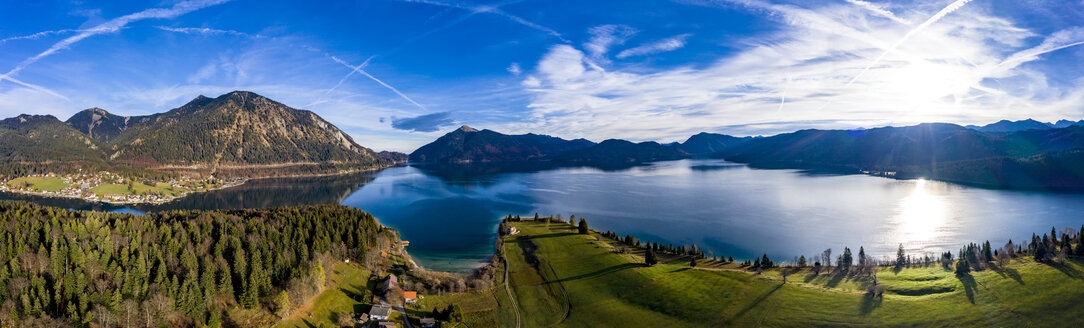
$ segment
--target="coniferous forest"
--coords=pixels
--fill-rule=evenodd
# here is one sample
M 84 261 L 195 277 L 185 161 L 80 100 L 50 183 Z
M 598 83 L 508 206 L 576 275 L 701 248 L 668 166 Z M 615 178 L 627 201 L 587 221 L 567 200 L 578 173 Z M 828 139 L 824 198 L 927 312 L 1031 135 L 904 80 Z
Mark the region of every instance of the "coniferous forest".
M 257 309 L 261 313 L 286 311 L 292 302 L 282 300 L 303 300 L 317 293 L 324 284 L 325 262 L 334 259 L 365 260 L 367 251 L 395 236 L 395 231 L 380 226 L 371 214 L 349 207 L 332 205 L 253 210 L 215 211 L 178 211 L 138 215 L 64 210 L 27 203 L 0 201 L 0 321 L 4 327 L 109 326 L 141 327 L 214 326 L 229 325 L 228 309 Z

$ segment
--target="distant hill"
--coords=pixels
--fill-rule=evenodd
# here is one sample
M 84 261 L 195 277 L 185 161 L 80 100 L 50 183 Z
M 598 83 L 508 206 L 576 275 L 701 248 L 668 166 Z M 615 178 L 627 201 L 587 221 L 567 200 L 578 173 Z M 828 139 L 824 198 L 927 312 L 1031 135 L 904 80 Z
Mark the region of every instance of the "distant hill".
M 567 140 L 555 137 L 535 134 L 507 135 L 490 130 L 477 130 L 467 126 L 463 126 L 412 152 L 409 157 L 412 162 L 425 163 L 433 170 L 441 170 L 430 165 L 486 164 L 500 171 L 515 169 L 501 164 L 516 163 L 523 168 L 538 169 L 545 166 L 564 165 L 582 165 L 604 167 L 628 166 L 646 162 L 689 158 L 691 155 L 677 147 L 651 142 L 635 143 L 623 140 L 612 139 L 596 144 L 585 139 Z
M 28 163 L 74 160 L 82 160 L 101 161 L 104 157 L 104 146 L 99 142 L 86 136 L 50 115 L 23 115 L 0 121 L 0 153 L 4 162 L 15 163 L 30 162 Z
M 154 117 L 139 125 L 126 129 L 113 139 L 109 157 L 113 159 L 149 165 L 196 165 L 203 166 L 293 163 L 343 163 L 369 165 L 379 161 L 375 152 L 357 144 L 348 135 L 310 111 L 294 109 L 251 92 L 235 91 L 216 98 L 198 97 L 185 105 Z
M 662 145 L 656 142 L 647 142 L 635 143 L 624 140 L 614 139 L 609 139 L 591 147 L 568 151 L 554 155 L 549 159 L 554 162 L 564 164 L 576 164 L 608 167 L 613 166 L 621 166 L 655 161 L 676 160 L 692 157 L 689 153 L 677 148 Z
M 112 114 L 100 108 L 94 107 L 79 112 L 68 119 L 65 123 L 86 135 L 106 144 L 112 139 L 131 126 L 135 126 L 153 119 L 158 114 L 145 116 L 129 116 L 129 117 Z
M 687 153 L 693 155 L 705 155 L 720 152 L 730 147 L 752 139 L 751 137 L 740 138 L 727 135 L 702 132 L 688 138 L 685 142 L 678 144 L 672 144 Z
M 406 163 L 409 159 L 409 155 L 399 152 L 385 151 L 381 151 L 377 153 L 377 157 L 389 163 Z
M 1076 121 L 1071 121 L 1063 119 L 1051 124 L 1055 128 L 1062 128 L 1072 126 L 1084 126 L 1084 120 Z
M 566 151 L 586 148 L 596 144 L 585 139 L 567 140 L 550 136 L 533 134 L 515 135 L 508 135 L 486 129 L 480 131 L 465 125 L 447 134 L 426 145 L 419 148 L 409 155 L 409 159 L 414 162 L 445 163 L 469 163 L 502 162 L 537 160 Z
M 1010 132 L 1030 130 L 1045 130 L 1054 128 L 1054 124 L 1040 122 L 1032 119 L 1025 120 L 1015 121 L 1004 120 L 983 126 L 978 126 L 970 125 L 965 127 L 983 132 L 992 132 L 996 133 L 1005 132 Z
M 0 121 L 0 152 L 6 155 L 0 163 L 16 163 L 2 166 L 0 173 L 41 172 L 46 170 L 75 171 L 81 168 L 69 164 L 76 161 L 98 163 L 89 168 L 134 171 L 150 169 L 199 171 L 203 174 L 229 170 L 237 175 L 245 176 L 282 175 L 335 172 L 350 168 L 385 165 L 406 156 L 390 154 L 382 158 L 370 149 L 360 146 L 349 136 L 313 112 L 295 109 L 251 92 L 236 91 L 214 98 L 199 96 L 183 106 L 161 114 L 127 117 L 112 114 L 100 108 L 92 108 L 79 112 L 63 123 L 52 116 L 36 116 L 24 115 Z
M 1053 123 L 1047 123 L 1038 121 L 1031 119 L 1015 121 L 1004 120 L 983 126 L 969 125 L 965 127 L 983 132 L 999 133 L 1032 130 L 1045 130 L 1075 126 L 1084 126 L 1084 120 L 1076 121 L 1072 121 L 1063 119 Z
M 986 133 L 952 124 L 932 123 L 906 127 L 889 127 L 872 129 L 861 132 L 838 130 L 805 130 L 752 140 L 730 148 L 712 156 L 762 167 L 785 168 L 829 168 L 894 172 L 903 177 L 922 177 L 993 186 L 1031 188 L 1044 187 L 1065 188 L 1084 177 L 1078 169 L 1065 165 L 1065 159 L 1079 157 L 1077 150 L 1084 149 L 1084 126 L 1039 130 L 1034 129 L 1003 133 Z M 1083 182 L 1076 187 L 1084 187 Z

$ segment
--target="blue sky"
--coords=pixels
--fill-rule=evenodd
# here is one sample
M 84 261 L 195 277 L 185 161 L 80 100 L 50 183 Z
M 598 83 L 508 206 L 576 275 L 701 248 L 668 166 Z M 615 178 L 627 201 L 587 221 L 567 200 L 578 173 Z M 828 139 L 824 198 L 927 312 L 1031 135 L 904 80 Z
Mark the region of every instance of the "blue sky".
M 97 106 L 120 115 L 150 114 L 176 108 L 200 94 L 214 96 L 234 90 L 251 90 L 296 108 L 312 110 L 353 135 L 363 146 L 408 152 L 461 124 L 511 133 L 535 132 L 570 138 L 678 141 L 700 131 L 745 135 L 773 134 L 803 128 L 857 128 L 939 121 L 967 124 L 1029 118 L 1046 121 L 1084 118 L 1084 0 L 794 1 L 780 0 L 522 1 L 376 0 L 346 2 L 216 0 L 121 2 L 2 0 L 0 10 L 0 116 L 49 113 L 63 120 L 81 109 Z

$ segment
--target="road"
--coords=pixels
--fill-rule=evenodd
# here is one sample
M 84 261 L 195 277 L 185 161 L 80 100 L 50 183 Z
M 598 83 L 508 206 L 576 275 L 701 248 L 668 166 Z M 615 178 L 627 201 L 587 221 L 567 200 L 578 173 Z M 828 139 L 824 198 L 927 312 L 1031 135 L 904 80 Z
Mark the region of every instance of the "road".
M 509 282 L 509 267 L 507 259 L 505 253 L 504 245 L 502 242 L 501 257 L 505 267 L 504 274 L 504 281 L 505 287 L 512 305 L 515 312 L 516 318 L 516 328 L 521 328 L 521 318 L 520 311 L 516 302 L 515 297 L 512 292 Z
M 402 246 L 395 248 L 398 254 L 393 259 L 395 263 L 395 266 L 403 270 L 402 281 L 401 286 L 405 286 L 408 278 L 406 272 L 407 268 L 403 267 L 399 262 L 399 258 L 403 257 Z M 404 303 L 394 307 L 393 308 L 403 314 L 404 326 L 408 328 L 413 328 L 408 315 L 405 308 L 405 299 Z

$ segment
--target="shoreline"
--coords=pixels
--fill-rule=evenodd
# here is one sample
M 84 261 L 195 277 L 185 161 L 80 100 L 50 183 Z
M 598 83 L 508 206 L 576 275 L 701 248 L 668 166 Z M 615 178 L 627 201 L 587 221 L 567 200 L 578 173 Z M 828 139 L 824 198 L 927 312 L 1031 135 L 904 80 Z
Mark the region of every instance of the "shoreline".
M 335 176 L 368 172 L 376 172 L 385 169 L 405 164 L 406 163 L 396 163 L 396 164 L 354 169 L 344 171 L 329 173 L 297 174 L 278 176 L 264 176 L 248 178 L 244 178 L 237 183 L 230 183 L 222 186 L 196 191 L 189 192 L 182 195 L 165 200 L 159 201 L 137 201 L 115 200 L 96 198 L 88 198 L 76 195 L 57 194 L 51 193 L 9 189 L 0 190 L 7 193 L 40 197 L 64 199 L 72 199 L 95 203 L 103 203 L 113 205 L 127 205 L 142 204 L 159 205 L 164 204 L 178 200 L 194 194 L 228 189 L 244 185 L 251 181 L 284 178 L 307 178 Z

